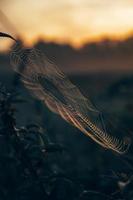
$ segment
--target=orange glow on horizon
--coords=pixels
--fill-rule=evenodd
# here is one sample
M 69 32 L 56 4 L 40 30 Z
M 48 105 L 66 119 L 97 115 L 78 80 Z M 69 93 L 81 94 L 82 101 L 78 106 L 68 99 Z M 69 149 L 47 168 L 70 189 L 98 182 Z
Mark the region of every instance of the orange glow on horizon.
M 20 37 L 26 46 L 32 46 L 37 43 L 37 42 L 42 41 L 49 43 L 56 43 L 62 45 L 67 44 L 65 45 L 69 45 L 76 49 L 78 49 L 82 47 L 87 44 L 88 44 L 92 42 L 99 42 L 103 41 L 107 39 L 107 40 L 116 41 L 122 41 L 128 38 L 133 37 L 133 31 L 131 31 L 127 33 L 116 34 L 112 35 L 104 34 L 98 35 L 94 37 L 88 38 L 78 38 L 77 40 L 73 40 L 73 38 L 69 39 L 70 40 L 63 38 L 57 38 L 53 36 L 54 37 L 39 35 L 41 36 L 35 37 L 28 37 L 20 36 Z M 0 47 L 0 51 L 7 51 L 10 47 L 12 43 L 13 42 L 9 40 L 11 39 L 4 39 L 0 41 L 3 45 L 1 46 Z M 4 47 L 2 48 L 1 48 L 2 46 Z
M 58 38 L 54 36 L 53 37 L 40 35 L 41 36 L 33 37 L 25 38 L 27 37 L 21 37 L 24 42 L 25 45 L 30 46 L 34 45 L 35 44 L 40 41 L 41 41 L 60 44 L 63 45 L 63 44 L 67 44 L 77 49 L 80 48 L 86 44 L 93 42 L 99 42 L 103 41 L 107 39 L 107 40 L 116 41 L 122 41 L 127 39 L 128 38 L 133 37 L 133 31 L 130 31 L 126 33 L 119 33 L 110 35 L 108 34 L 102 34 L 95 36 L 83 38 L 78 38 L 74 40 L 73 38 L 69 39 L 63 38 Z

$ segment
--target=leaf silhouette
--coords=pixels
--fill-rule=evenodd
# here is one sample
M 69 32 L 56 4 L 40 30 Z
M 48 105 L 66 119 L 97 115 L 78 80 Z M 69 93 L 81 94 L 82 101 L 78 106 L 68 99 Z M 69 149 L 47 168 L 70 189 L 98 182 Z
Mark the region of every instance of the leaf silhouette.
M 15 38 L 14 38 L 10 35 L 6 33 L 0 32 L 0 37 L 4 37 L 9 38 L 15 41 L 16 42 L 17 42 Z

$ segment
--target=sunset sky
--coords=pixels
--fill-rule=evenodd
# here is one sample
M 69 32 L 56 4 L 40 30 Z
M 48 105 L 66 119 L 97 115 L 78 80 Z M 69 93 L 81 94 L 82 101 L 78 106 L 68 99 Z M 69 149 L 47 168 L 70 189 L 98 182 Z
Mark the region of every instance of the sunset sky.
M 5 31 L 14 35 L 18 32 L 21 36 L 22 35 L 26 42 L 32 43 L 39 38 L 37 37 L 43 38 L 48 41 L 67 42 L 76 46 L 81 45 L 85 42 L 104 37 L 116 37 L 120 38 L 125 36 L 133 31 L 133 0 L 0 0 L 0 9 L 8 18 L 13 25 L 9 25 L 0 15 L 0 31 Z

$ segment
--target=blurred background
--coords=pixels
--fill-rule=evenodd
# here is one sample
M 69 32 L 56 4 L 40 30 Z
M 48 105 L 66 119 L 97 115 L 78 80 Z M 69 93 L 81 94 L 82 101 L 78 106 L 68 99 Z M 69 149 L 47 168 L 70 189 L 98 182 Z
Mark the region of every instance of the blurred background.
M 91 100 L 94 104 L 103 114 L 103 120 L 97 117 L 96 121 L 103 123 L 107 128 L 111 134 L 120 137 L 125 137 L 130 136 L 132 141 L 133 123 L 133 19 L 133 1 L 129 0 L 114 0 L 110 1 L 104 0 L 51 0 L 47 1 L 41 0 L 0 0 L 0 31 L 5 32 L 17 38 L 26 46 L 36 47 L 42 51 L 66 73 L 72 82 L 77 85 L 85 96 Z M 96 144 L 89 138 L 85 136 L 78 130 L 64 121 L 57 115 L 52 113 L 39 101 L 31 96 L 18 79 L 16 81 L 16 75 L 11 69 L 9 57 L 9 52 L 13 45 L 9 39 L 0 39 L 0 80 L 11 90 L 16 89 L 27 102 L 17 107 L 18 111 L 16 115 L 18 125 L 24 126 L 29 123 L 37 123 L 46 128 L 49 135 L 53 141 L 61 143 L 69 149 L 69 155 L 66 155 L 62 158 L 57 159 L 60 167 L 61 165 L 63 170 L 77 174 L 84 179 L 91 174 L 87 172 L 95 172 L 91 175 L 104 174 L 107 170 L 121 171 L 125 170 L 128 171 L 128 167 L 123 162 L 119 156 L 110 151 L 108 151 Z M 92 177 L 88 180 L 92 183 Z M 129 152 L 132 152 L 132 147 Z

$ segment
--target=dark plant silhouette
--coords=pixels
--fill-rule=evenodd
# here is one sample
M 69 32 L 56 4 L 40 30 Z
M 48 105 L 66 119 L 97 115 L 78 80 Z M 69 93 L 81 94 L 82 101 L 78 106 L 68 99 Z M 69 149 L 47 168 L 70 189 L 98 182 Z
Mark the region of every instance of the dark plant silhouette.
M 8 167 L 6 170 L 6 168 L 1 171 L 1 175 L 7 175 L 3 173 L 8 173 L 11 177 L 8 178 L 4 177 L 6 184 L 9 184 L 9 189 L 6 185 L 5 192 L 5 199 L 19 199 L 19 194 L 22 188 L 23 192 L 27 190 L 32 190 L 32 187 L 37 187 L 33 191 L 37 192 L 36 200 L 37 196 L 41 199 L 48 198 L 44 187 L 45 183 L 42 178 L 41 170 L 46 170 L 45 161 L 45 157 L 48 153 L 61 152 L 63 151 L 63 146 L 51 143 L 48 137 L 44 131 L 38 125 L 32 124 L 25 127 L 16 128 L 15 111 L 13 107 L 13 103 L 22 103 L 23 101 L 17 98 L 17 94 L 13 93 L 11 94 L 7 92 L 3 86 L 1 86 L 0 91 L 0 120 L 1 124 L 0 135 L 1 139 L 0 142 L 4 140 L 5 152 L 2 151 L 0 156 L 1 158 L 1 165 L 7 163 Z M 31 195 L 31 197 L 25 197 L 29 199 L 31 198 L 34 199 L 34 195 L 29 194 Z M 15 169 L 10 169 L 11 166 Z

